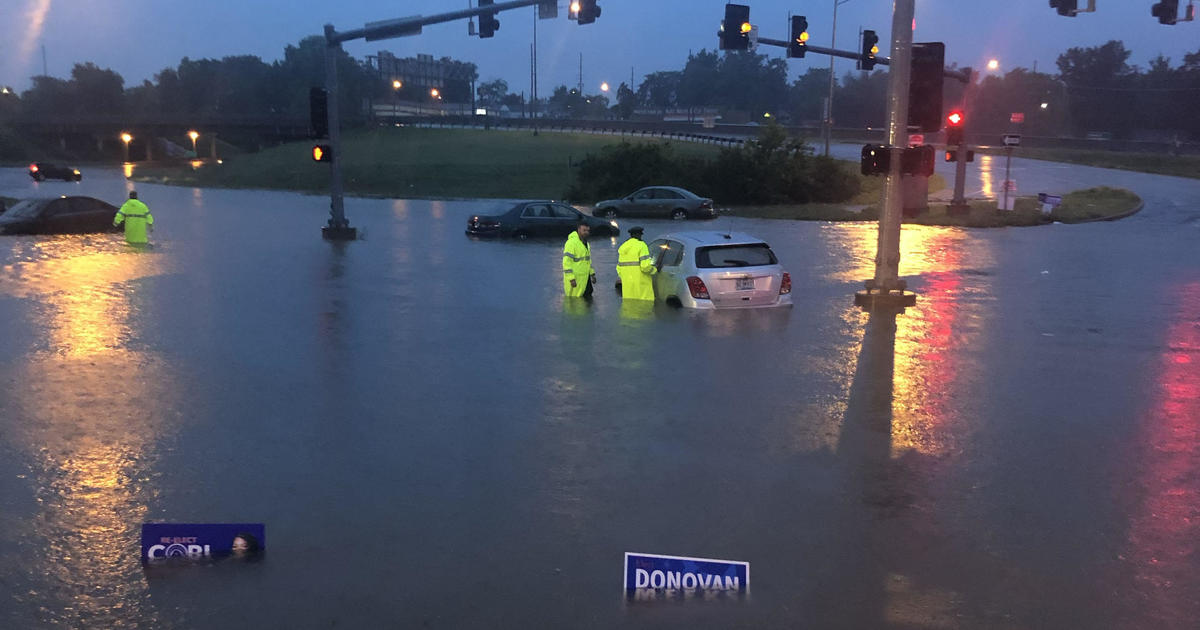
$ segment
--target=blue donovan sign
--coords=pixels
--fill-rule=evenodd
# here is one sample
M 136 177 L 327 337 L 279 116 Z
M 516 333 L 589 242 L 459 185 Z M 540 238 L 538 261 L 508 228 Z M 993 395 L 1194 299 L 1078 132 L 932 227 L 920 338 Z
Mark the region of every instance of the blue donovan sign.
M 626 552 L 624 566 L 624 586 L 628 597 L 633 598 L 648 591 L 658 594 L 704 594 L 721 592 L 744 595 L 749 589 L 749 562 L 634 553 Z
M 152 562 L 170 559 L 203 560 L 228 556 L 250 557 L 265 551 L 265 526 L 261 524 L 199 524 L 143 523 L 141 533 L 141 557 L 143 562 Z

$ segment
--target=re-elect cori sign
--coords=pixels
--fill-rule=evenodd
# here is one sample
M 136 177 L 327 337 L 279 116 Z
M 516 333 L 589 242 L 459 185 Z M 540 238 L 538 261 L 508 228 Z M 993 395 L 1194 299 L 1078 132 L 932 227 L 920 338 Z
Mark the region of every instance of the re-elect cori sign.
M 648 600 L 679 597 L 711 596 L 723 594 L 741 596 L 747 593 L 749 588 L 749 563 L 747 562 L 626 552 L 624 560 L 624 586 L 627 598 L 633 600 Z

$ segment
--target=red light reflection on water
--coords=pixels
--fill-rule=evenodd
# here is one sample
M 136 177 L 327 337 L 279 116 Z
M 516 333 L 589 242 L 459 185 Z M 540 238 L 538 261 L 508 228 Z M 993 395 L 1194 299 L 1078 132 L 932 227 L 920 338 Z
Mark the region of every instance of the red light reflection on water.
M 1178 292 L 1181 300 L 1167 334 L 1167 347 L 1160 359 L 1161 367 L 1157 399 L 1148 414 L 1138 440 L 1140 448 L 1137 484 L 1143 498 L 1130 527 L 1128 560 L 1133 564 L 1136 587 L 1148 614 L 1171 627 L 1193 627 L 1200 608 L 1196 571 L 1200 551 L 1200 314 L 1200 281 L 1185 286 Z

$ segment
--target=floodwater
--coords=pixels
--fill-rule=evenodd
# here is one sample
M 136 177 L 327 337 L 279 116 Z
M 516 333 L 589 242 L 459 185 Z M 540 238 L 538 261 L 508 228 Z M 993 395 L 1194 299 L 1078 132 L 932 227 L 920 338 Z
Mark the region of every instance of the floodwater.
M 624 309 L 612 291 L 617 242 L 593 241 L 601 285 L 592 307 L 562 303 L 559 242 L 479 242 L 463 235 L 466 219 L 494 202 L 348 200 L 348 216 L 366 238 L 346 245 L 320 239 L 328 200 L 298 194 L 136 186 L 157 218 L 152 250 L 130 250 L 116 235 L 0 238 L 0 555 L 0 628 L 432 627 L 1193 628 L 1200 609 L 1200 181 L 1021 161 L 1022 177 L 1069 188 L 1105 184 L 1128 186 L 1147 199 L 1145 211 L 1121 222 L 988 230 L 904 227 L 901 269 L 920 301 L 900 316 L 862 314 L 851 295 L 872 272 L 874 225 L 719 219 L 714 225 L 645 221 L 647 240 L 677 228 L 729 227 L 766 237 L 793 278 L 794 308 L 727 313 Z M 746 599 L 627 602 L 619 582 L 625 551 L 749 561 L 753 580 Z M 145 522 L 265 522 L 269 543 L 264 561 L 145 572 L 138 561 L 138 528 Z M 21 169 L 0 169 L 0 196 L 88 194 L 119 203 L 130 186 L 116 170 L 87 169 L 83 183 L 31 183 Z

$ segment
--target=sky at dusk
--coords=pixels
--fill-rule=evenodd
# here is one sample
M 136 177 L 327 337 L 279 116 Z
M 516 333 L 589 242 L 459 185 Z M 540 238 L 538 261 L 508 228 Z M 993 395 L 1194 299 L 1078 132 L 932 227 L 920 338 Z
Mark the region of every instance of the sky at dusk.
M 269 62 L 281 58 L 284 47 L 320 31 L 327 22 L 344 31 L 372 21 L 466 9 L 469 0 L 403 0 L 399 2 L 307 0 L 207 0 L 199 3 L 168 0 L 0 0 L 0 83 L 23 91 L 43 68 L 42 46 L 50 76 L 67 78 L 74 63 L 90 61 L 120 73 L 131 87 L 187 57 L 194 59 L 250 54 Z M 1001 60 L 1001 70 L 1019 66 L 1053 72 L 1056 57 L 1071 46 L 1096 46 L 1120 38 L 1133 53 L 1129 63 L 1145 66 L 1150 59 L 1161 53 L 1178 65 L 1186 53 L 1200 51 L 1200 21 L 1164 27 L 1149 15 L 1153 0 L 1097 0 L 1098 12 L 1071 18 L 1057 16 L 1045 0 L 917 0 L 915 41 L 945 41 L 948 61 L 979 68 L 991 57 Z M 581 52 L 585 92 L 595 92 L 603 80 L 615 85 L 654 71 L 681 69 L 689 53 L 717 47 L 716 31 L 723 14 L 724 0 L 599 0 L 603 13 L 595 24 L 580 26 L 566 19 L 566 0 L 561 0 L 558 19 L 538 21 L 539 92 L 545 96 L 555 86 L 577 84 Z M 401 57 L 423 53 L 477 63 L 481 80 L 504 78 L 514 93 L 529 89 L 529 52 L 534 29 L 533 7 L 501 13 L 501 28 L 492 40 L 468 36 L 466 20 L 427 27 L 422 35 L 375 42 L 348 42 L 345 49 L 358 58 L 386 49 Z M 764 37 L 785 39 L 789 11 L 808 16 L 812 45 L 829 46 L 834 0 L 749 0 L 751 19 Z M 838 10 L 837 48 L 855 50 L 860 27 L 877 30 L 886 56 L 892 6 L 891 0 L 847 0 Z M 829 57 L 811 54 L 806 59 L 788 61 L 793 78 L 813 66 L 828 67 Z M 853 60 L 837 60 L 837 75 L 853 70 Z M 759 52 L 782 58 L 783 49 L 763 46 Z

